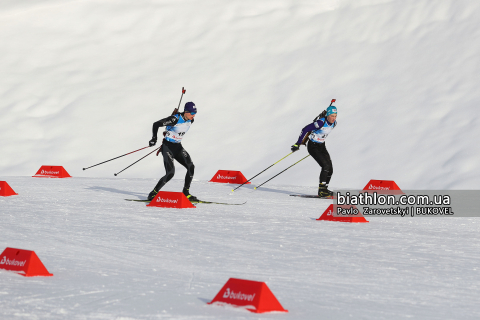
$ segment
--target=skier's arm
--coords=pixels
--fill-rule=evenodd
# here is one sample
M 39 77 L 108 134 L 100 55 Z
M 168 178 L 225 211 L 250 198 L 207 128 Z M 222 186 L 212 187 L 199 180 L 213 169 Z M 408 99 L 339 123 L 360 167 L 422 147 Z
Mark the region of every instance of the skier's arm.
M 175 125 L 178 121 L 178 119 L 173 115 L 166 118 L 162 119 L 158 121 L 153 124 L 152 133 L 152 138 L 149 142 L 149 146 L 151 147 L 155 145 L 157 141 L 157 135 L 159 127 L 161 127 L 171 125 Z
M 320 128 L 323 126 L 324 122 L 320 120 L 317 120 L 317 121 L 310 124 L 304 127 L 301 132 L 297 141 L 296 145 L 300 145 L 307 134 L 312 131 Z
M 154 123 L 152 129 L 152 138 L 157 138 L 157 135 L 159 127 L 170 126 L 177 124 L 178 120 L 174 115 L 173 115 L 166 118 L 160 120 Z

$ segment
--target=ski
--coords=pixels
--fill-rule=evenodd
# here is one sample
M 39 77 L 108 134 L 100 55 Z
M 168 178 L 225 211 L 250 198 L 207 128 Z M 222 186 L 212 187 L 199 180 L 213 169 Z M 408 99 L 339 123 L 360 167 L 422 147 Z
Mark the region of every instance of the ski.
M 202 203 L 207 204 L 212 204 L 229 205 L 242 205 L 246 204 L 246 201 L 242 203 L 229 203 L 217 202 L 213 202 L 200 200 L 198 201 L 191 201 L 192 204 Z M 143 202 L 147 202 L 147 203 L 151 202 L 150 200 L 134 199 L 124 199 L 127 201 Z
M 321 197 L 317 195 L 307 195 L 301 194 L 298 194 L 294 195 L 290 195 L 290 196 L 306 198 L 310 198 L 323 199 L 334 199 L 334 196 Z
M 204 201 L 200 200 L 198 201 L 191 201 L 192 204 L 200 203 L 211 204 L 229 205 L 242 205 L 246 204 L 246 201 L 242 203 L 230 203 L 216 202 Z

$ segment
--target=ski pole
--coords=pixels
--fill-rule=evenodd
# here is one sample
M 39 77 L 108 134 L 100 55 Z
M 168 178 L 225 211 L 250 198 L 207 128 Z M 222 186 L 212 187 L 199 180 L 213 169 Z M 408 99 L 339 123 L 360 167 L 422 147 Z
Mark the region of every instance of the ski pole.
M 99 165 L 105 163 L 119 158 L 133 153 L 144 149 L 147 148 L 149 148 L 149 146 L 142 148 L 128 153 L 114 158 L 100 163 L 94 165 L 86 168 L 83 168 L 83 170 L 85 170 Z
M 233 192 L 256 177 L 270 168 L 287 157 L 293 153 L 292 151 L 291 153 L 290 153 L 276 162 L 265 169 L 259 173 L 242 184 L 231 191 Z
M 154 152 L 158 149 L 160 149 L 160 147 L 152 151 L 138 160 L 133 163 L 119 172 L 118 173 L 114 173 L 115 177 L 116 176 L 122 172 L 135 164 L 141 160 Z
M 297 164 L 305 159 L 311 155 L 308 155 L 306 156 L 300 160 L 290 166 L 279 173 L 263 183 L 253 189 L 257 189 L 264 184 L 269 181 L 276 177 L 285 171 Z

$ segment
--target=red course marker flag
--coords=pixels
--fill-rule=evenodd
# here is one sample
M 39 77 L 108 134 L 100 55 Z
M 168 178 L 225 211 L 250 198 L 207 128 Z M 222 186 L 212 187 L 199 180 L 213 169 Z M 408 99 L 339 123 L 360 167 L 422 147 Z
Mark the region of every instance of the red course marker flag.
M 209 304 L 227 304 L 239 307 L 244 307 L 248 310 L 256 313 L 275 312 L 289 312 L 285 310 L 264 282 L 253 281 L 240 279 L 230 278 L 215 297 Z
M 12 248 L 7 247 L 0 256 L 0 269 L 2 269 L 15 272 L 23 276 L 29 277 L 36 276 L 53 276 L 53 274 L 49 273 L 34 251 Z
M 0 181 L 0 196 L 7 196 L 18 195 L 9 185 L 6 181 Z
M 64 166 L 44 166 L 46 165 L 42 166 L 41 167 L 33 177 L 55 178 L 67 178 L 71 177 L 68 173 L 63 167 Z

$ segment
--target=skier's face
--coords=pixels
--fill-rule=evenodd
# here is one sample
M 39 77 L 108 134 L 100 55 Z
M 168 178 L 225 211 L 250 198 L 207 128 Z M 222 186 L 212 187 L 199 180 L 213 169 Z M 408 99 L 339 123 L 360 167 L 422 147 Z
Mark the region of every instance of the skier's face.
M 185 112 L 184 114 L 186 119 L 189 120 L 190 120 L 194 119 L 195 115 L 194 113 L 193 115 L 190 113 Z
M 329 123 L 334 123 L 336 120 L 337 114 L 332 114 L 328 116 L 327 119 Z

